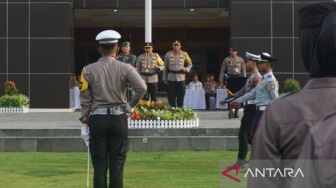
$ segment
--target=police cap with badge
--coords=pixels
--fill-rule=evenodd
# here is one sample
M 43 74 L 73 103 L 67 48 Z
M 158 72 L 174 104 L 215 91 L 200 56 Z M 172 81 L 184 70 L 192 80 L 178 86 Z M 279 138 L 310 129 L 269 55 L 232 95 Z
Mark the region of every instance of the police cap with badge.
M 260 52 L 260 59 L 259 63 L 263 63 L 267 62 L 268 63 L 272 65 L 270 66 L 273 66 L 273 62 L 278 61 L 277 59 L 271 56 L 271 55 L 266 52 L 262 52 L 261 54 Z
M 121 37 L 121 35 L 117 32 L 113 30 L 106 30 L 101 32 L 96 36 L 96 40 L 99 41 L 100 46 L 104 49 L 107 50 L 108 50 L 112 49 Z
M 144 47 L 146 48 L 150 48 L 153 47 L 153 44 L 149 42 L 146 42 Z

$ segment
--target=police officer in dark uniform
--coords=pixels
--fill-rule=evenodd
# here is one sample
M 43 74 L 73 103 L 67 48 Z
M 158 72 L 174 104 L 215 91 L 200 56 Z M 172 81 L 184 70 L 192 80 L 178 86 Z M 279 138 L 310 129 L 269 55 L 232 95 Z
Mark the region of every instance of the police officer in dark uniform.
M 119 53 L 116 57 L 117 60 L 127 63 L 135 67 L 136 67 L 136 62 L 137 58 L 134 54 L 130 53 L 131 47 L 131 46 L 130 42 L 126 41 L 125 41 L 121 44 L 122 52 L 123 53 Z M 134 91 L 128 85 L 127 94 L 127 101 L 131 101 L 130 100 L 133 95 Z
M 223 82 L 227 82 L 227 89 L 234 93 L 240 90 L 244 84 L 246 80 L 241 78 L 246 78 L 246 70 L 244 64 L 245 64 L 243 59 L 237 55 L 238 51 L 238 47 L 235 45 L 231 45 L 230 50 L 230 56 L 225 58 L 222 64 L 222 65 L 219 78 L 220 83 L 220 87 L 222 87 L 226 84 Z M 236 118 L 239 118 L 238 113 L 238 108 L 235 108 L 234 116 L 232 117 Z
M 133 112 L 135 107 L 146 91 L 146 85 L 134 67 L 114 59 L 119 49 L 117 41 L 121 37 L 119 33 L 113 30 L 107 30 L 98 34 L 96 38 L 100 44 L 98 50 L 102 57 L 98 61 L 83 68 L 80 80 L 81 122 L 81 136 L 89 146 L 94 170 L 94 188 L 107 188 L 107 169 L 109 169 L 109 188 L 119 188 L 123 187 L 123 171 L 126 158 L 128 138 L 127 115 Z M 127 104 L 125 98 L 127 87 L 127 82 L 131 85 L 135 92 L 135 94 Z

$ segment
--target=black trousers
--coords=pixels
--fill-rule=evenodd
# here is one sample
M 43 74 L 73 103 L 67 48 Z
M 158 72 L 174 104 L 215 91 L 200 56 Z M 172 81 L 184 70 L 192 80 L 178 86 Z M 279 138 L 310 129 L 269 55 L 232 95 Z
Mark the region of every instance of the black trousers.
M 176 107 L 181 107 L 183 106 L 185 91 L 186 88 L 185 81 L 168 81 L 168 88 L 167 92 L 168 98 L 169 106 Z M 175 99 L 176 97 L 177 99 L 177 104 L 176 106 Z
M 251 141 L 250 141 L 252 145 L 252 141 L 257 128 L 259 123 L 259 121 L 262 115 L 263 111 L 258 111 L 258 109 L 254 117 L 252 126 L 252 130 Z
M 126 158 L 128 141 L 128 137 L 127 116 L 124 114 L 116 116 L 117 115 L 92 115 L 90 118 L 90 138 L 89 143 L 92 162 L 94 169 L 94 188 L 107 188 L 107 169 L 109 169 L 109 188 L 123 188 L 123 176 L 124 166 Z
M 247 104 L 244 108 L 244 112 L 243 116 L 241 120 L 241 123 L 238 135 L 239 145 L 238 157 L 238 161 L 245 161 L 246 159 L 247 154 L 248 150 L 248 142 L 251 138 L 252 125 L 254 117 L 256 113 L 256 105 L 252 104 L 248 105 Z
M 143 98 L 145 100 L 157 101 L 158 84 L 159 83 L 146 83 L 147 87 L 147 89 L 146 93 Z
M 206 104 L 206 109 L 210 109 L 209 105 L 209 101 L 210 97 L 212 97 L 216 98 L 216 93 L 214 94 L 207 93 L 205 94 Z

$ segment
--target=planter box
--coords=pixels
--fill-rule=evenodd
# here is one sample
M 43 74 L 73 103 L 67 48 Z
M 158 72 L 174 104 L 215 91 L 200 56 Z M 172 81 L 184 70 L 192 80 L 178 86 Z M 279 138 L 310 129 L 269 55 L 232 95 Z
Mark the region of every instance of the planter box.
M 9 113 L 27 113 L 29 110 L 29 108 L 23 107 L 4 107 L 6 108 L 0 107 L 0 114 Z
M 191 120 L 160 120 L 159 118 L 156 120 L 131 120 L 129 117 L 128 122 L 128 127 L 129 129 L 136 128 L 174 128 L 172 129 L 179 128 L 194 128 L 199 127 L 199 118 L 198 118 Z

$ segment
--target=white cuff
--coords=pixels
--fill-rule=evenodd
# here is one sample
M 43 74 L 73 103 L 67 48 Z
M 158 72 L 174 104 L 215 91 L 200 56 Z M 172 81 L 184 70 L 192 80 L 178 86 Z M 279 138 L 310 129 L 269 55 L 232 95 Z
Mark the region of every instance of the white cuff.
M 134 109 L 134 107 L 132 108 L 129 104 L 128 102 L 126 106 L 126 111 L 130 113 L 133 113 Z

